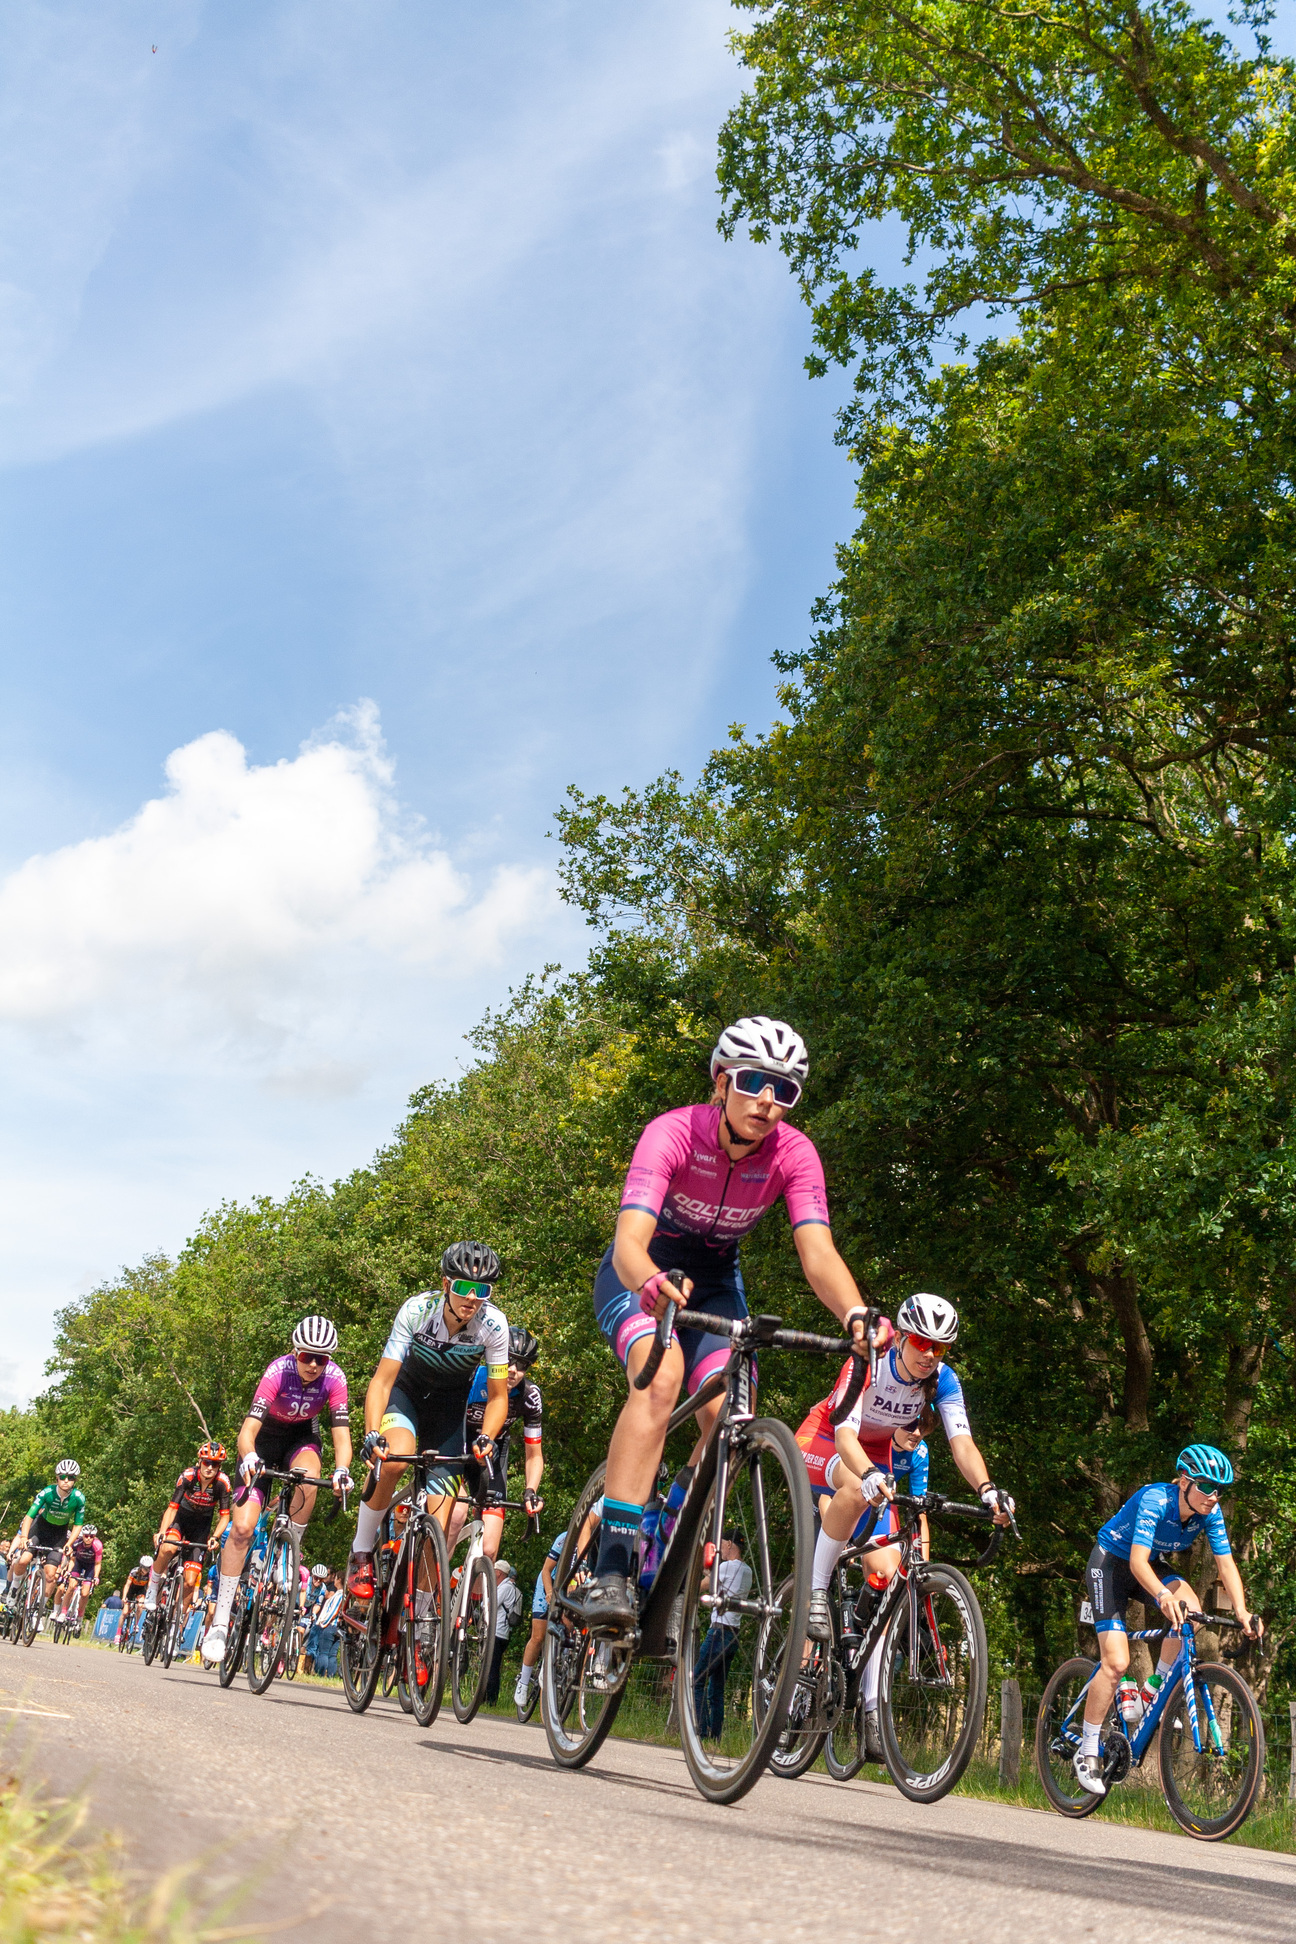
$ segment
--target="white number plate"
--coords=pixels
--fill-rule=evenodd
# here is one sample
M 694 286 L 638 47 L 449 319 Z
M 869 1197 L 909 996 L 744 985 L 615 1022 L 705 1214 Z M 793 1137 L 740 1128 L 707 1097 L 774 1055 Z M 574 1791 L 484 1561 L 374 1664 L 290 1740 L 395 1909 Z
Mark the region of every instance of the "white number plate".
M 1091 1601 L 1086 1599 L 1081 1602 L 1079 1614 L 1080 1624 L 1093 1624 L 1093 1611 Z

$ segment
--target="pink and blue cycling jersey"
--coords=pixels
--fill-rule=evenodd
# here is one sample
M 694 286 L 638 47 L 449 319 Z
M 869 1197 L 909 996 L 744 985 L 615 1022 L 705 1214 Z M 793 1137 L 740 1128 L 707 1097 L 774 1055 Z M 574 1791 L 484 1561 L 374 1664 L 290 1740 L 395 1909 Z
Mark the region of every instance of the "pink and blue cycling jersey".
M 309 1421 L 327 1407 L 330 1427 L 349 1424 L 347 1380 L 341 1368 L 330 1359 L 321 1375 L 308 1383 L 303 1383 L 295 1354 L 288 1353 L 268 1365 L 257 1387 L 248 1414 L 252 1418 L 287 1424 Z
M 825 1178 L 818 1152 L 806 1135 L 781 1122 L 748 1158 L 732 1160 L 719 1143 L 721 1107 L 717 1104 L 674 1109 L 651 1120 L 639 1138 L 627 1176 L 620 1208 L 642 1210 L 655 1216 L 655 1234 L 689 1238 L 720 1255 L 731 1255 L 781 1194 L 794 1229 L 805 1224 L 829 1225 Z

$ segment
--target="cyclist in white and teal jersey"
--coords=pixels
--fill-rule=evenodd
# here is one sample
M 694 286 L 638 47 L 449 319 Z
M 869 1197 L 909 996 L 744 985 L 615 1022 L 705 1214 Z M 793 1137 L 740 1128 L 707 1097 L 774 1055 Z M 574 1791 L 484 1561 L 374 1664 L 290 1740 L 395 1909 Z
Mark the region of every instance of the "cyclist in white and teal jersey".
M 85 1521 L 86 1501 L 76 1482 L 80 1475 L 80 1466 L 74 1459 L 64 1458 L 55 1466 L 55 1483 L 37 1494 L 21 1524 L 10 1551 L 13 1598 L 17 1594 L 32 1556 L 31 1547 L 59 1549 L 66 1558 Z M 52 1600 L 58 1568 L 57 1562 L 45 1564 L 46 1597 Z
M 1191 1444 L 1179 1453 L 1174 1480 L 1141 1487 L 1100 1530 L 1087 1567 L 1087 1582 L 1102 1659 L 1087 1692 L 1081 1747 L 1073 1760 L 1077 1779 L 1090 1794 L 1105 1795 L 1100 1748 L 1101 1728 L 1130 1660 L 1124 1613 L 1130 1597 L 1149 1599 L 1176 1629 L 1185 1611 L 1202 1612 L 1200 1600 L 1188 1580 L 1168 1566 L 1168 1557 L 1185 1551 L 1204 1532 L 1215 1559 L 1218 1577 L 1242 1626 L 1253 1639 L 1263 1631 L 1262 1623 L 1250 1613 L 1219 1503 L 1220 1491 L 1234 1482 L 1234 1469 L 1224 1452 L 1205 1444 Z M 1178 1634 L 1169 1631 L 1163 1639 L 1159 1663 L 1148 1687 L 1154 1692 L 1169 1674 L 1179 1653 Z

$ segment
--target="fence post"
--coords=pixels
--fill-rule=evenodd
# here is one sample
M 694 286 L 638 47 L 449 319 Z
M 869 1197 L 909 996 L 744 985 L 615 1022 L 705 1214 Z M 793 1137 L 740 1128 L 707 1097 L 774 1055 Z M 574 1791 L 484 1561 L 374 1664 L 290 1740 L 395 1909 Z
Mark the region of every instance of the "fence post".
M 1296 1701 L 1289 1701 L 1289 1722 L 1291 1733 L 1290 1773 L 1289 1778 L 1289 1799 L 1296 1802 Z
M 1021 1689 L 1016 1679 L 1004 1679 L 1001 1688 L 1001 1715 L 999 1781 L 1001 1787 L 1016 1789 L 1020 1781 L 1023 1724 Z

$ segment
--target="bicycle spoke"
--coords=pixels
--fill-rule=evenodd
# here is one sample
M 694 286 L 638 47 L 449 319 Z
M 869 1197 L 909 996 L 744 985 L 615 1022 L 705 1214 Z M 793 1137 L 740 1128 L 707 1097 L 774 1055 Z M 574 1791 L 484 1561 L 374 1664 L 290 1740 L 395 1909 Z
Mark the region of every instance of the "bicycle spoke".
M 1232 1833 L 1243 1823 L 1259 1791 L 1264 1768 L 1264 1734 L 1258 1711 L 1247 1684 L 1233 1669 L 1199 1662 L 1194 1668 L 1194 1692 L 1201 1749 L 1195 1743 L 1187 1692 L 1182 1688 L 1170 1698 L 1159 1732 L 1159 1768 L 1168 1806 L 1180 1825 L 1195 1835 L 1212 1840 Z
M 901 1791 L 916 1800 L 936 1800 L 954 1786 L 970 1758 L 983 1721 L 988 1678 L 984 1625 L 972 1586 L 955 1569 L 941 1565 L 924 1567 L 916 1601 L 906 1597 L 896 1608 L 884 1638 L 878 1720 L 889 1770 Z

